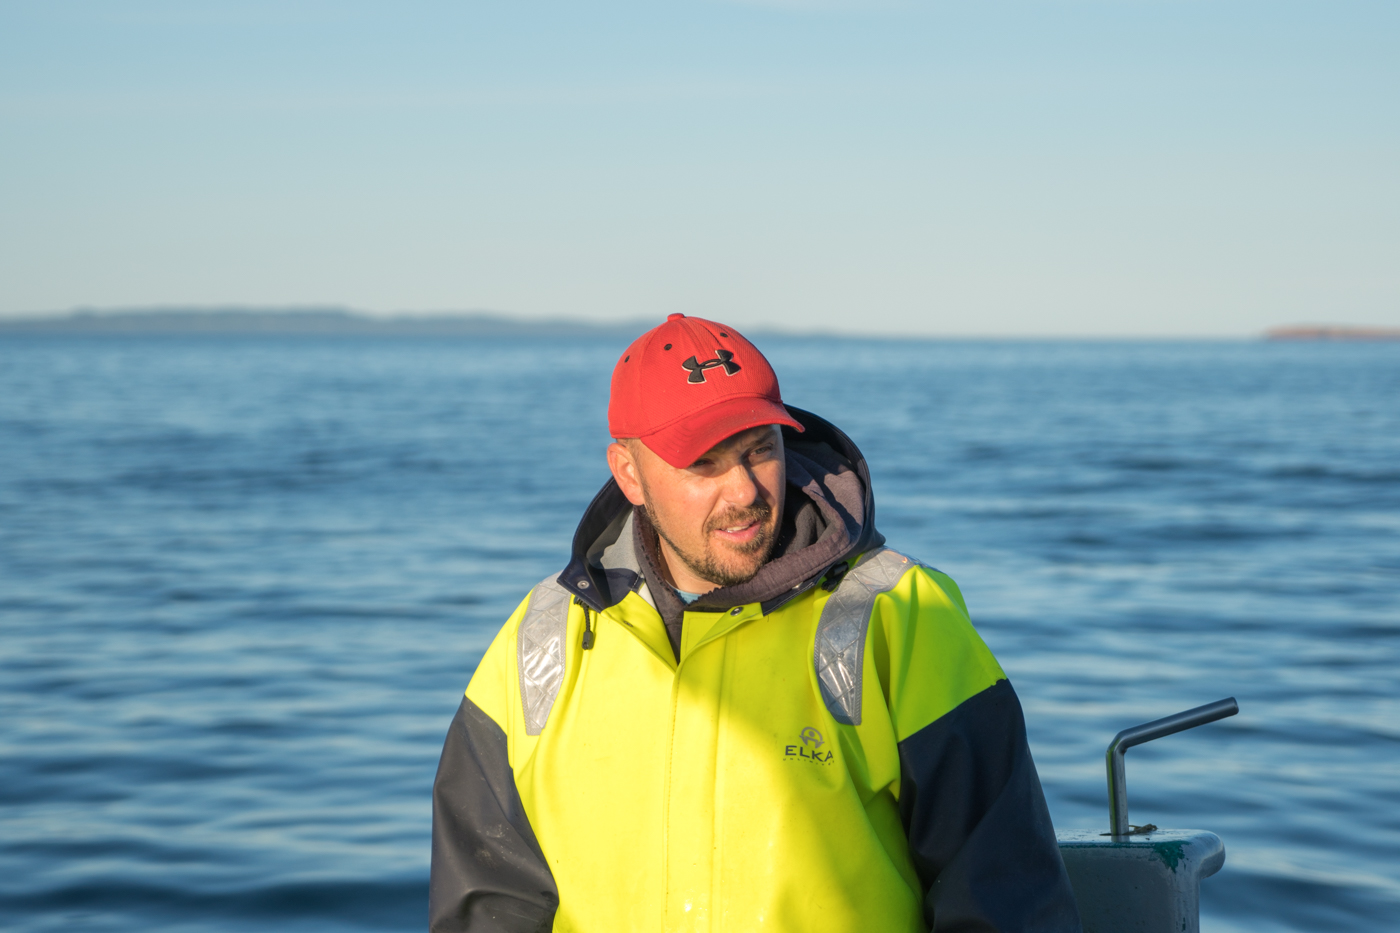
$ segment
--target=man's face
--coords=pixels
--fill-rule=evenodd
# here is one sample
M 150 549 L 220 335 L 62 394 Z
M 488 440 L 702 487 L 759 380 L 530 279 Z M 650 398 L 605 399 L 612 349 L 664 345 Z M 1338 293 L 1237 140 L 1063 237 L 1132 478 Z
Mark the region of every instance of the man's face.
M 624 493 L 633 504 L 643 505 L 659 534 L 674 584 L 684 591 L 705 592 L 710 586 L 697 586 L 695 578 L 712 586 L 730 586 L 750 580 L 772 553 L 782 515 L 785 463 L 781 433 L 777 426 L 763 426 L 746 431 L 724 440 L 687 468 L 674 468 L 636 440 L 609 447 L 609 463 Z

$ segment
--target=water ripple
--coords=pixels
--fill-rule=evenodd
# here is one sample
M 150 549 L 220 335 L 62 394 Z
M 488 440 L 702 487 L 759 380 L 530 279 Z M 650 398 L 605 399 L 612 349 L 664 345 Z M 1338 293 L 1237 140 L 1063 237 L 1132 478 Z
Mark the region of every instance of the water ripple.
M 425 918 L 430 785 L 443 732 L 482 650 L 526 589 L 564 561 L 575 520 L 603 479 L 610 341 L 4 338 L 0 353 L 0 857 L 0 927 L 9 930 L 421 930 Z M 1052 813 L 1061 828 L 1099 828 L 1106 821 L 1101 754 L 1121 727 L 1233 693 L 1243 708 L 1239 717 L 1134 750 L 1129 769 L 1134 820 L 1213 829 L 1225 839 L 1230 861 L 1203 889 L 1205 931 L 1374 931 L 1400 913 L 1400 406 L 1400 346 L 1352 345 L 874 342 L 785 338 L 765 341 L 790 401 L 839 422 L 869 454 L 883 529 L 892 542 L 958 578 L 980 629 L 1018 686 Z

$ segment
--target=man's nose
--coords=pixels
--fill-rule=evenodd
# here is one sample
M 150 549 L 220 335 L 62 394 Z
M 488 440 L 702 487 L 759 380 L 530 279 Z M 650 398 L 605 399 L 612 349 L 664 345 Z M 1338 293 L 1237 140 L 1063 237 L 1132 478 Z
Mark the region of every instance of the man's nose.
M 740 461 L 732 466 L 724 475 L 723 497 L 729 505 L 740 508 L 746 508 L 753 505 L 759 496 L 759 486 L 750 464 Z

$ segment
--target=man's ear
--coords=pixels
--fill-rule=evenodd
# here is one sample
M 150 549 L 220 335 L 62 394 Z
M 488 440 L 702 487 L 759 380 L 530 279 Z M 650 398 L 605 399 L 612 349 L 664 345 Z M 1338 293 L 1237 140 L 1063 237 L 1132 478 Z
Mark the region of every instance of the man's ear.
M 638 465 L 632 451 L 623 443 L 615 441 L 607 449 L 608 464 L 614 478 L 622 492 L 633 505 L 642 506 L 645 501 L 643 494 Z

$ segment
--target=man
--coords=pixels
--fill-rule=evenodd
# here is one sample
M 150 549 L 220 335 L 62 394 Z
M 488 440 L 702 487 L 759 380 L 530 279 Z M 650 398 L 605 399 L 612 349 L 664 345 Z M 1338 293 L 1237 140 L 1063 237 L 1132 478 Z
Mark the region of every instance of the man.
M 972 628 L 959 590 L 948 577 L 882 546 L 866 463 L 846 435 L 817 416 L 782 405 L 776 376 L 759 351 L 730 327 L 675 313 L 632 344 L 614 368 L 609 409 L 611 481 L 594 498 L 577 529 L 570 564 L 535 587 L 502 629 L 478 667 L 448 735 L 435 784 L 430 922 L 433 931 L 934 931 L 1077 931 L 1079 920 L 1026 740 L 1020 705 L 1000 667 Z

